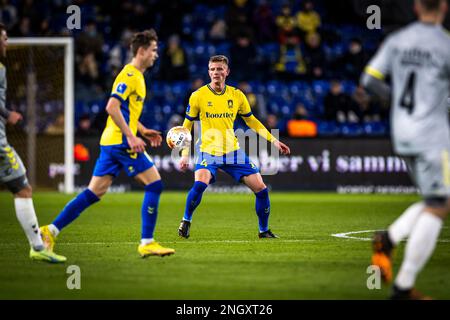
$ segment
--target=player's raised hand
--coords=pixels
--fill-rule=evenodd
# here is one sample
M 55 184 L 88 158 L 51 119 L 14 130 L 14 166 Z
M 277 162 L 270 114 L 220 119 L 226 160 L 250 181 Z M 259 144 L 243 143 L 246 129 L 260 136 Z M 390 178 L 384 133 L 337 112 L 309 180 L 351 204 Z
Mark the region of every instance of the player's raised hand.
M 133 136 L 129 136 L 131 137 L 127 137 L 127 141 L 132 151 L 140 153 L 145 151 L 145 148 L 146 144 L 141 138 Z
M 19 121 L 21 121 L 23 118 L 21 114 L 17 112 L 13 111 L 11 111 L 7 120 L 8 123 L 14 125 Z
M 157 147 L 161 146 L 162 140 L 161 132 L 156 130 L 150 129 L 144 129 L 141 133 L 145 139 L 147 139 L 152 147 Z
M 184 172 L 189 168 L 189 157 L 187 156 L 182 156 L 179 163 L 180 170 Z
M 290 148 L 288 146 L 278 140 L 274 142 L 275 147 L 279 149 L 281 154 L 285 155 L 289 155 L 290 153 Z

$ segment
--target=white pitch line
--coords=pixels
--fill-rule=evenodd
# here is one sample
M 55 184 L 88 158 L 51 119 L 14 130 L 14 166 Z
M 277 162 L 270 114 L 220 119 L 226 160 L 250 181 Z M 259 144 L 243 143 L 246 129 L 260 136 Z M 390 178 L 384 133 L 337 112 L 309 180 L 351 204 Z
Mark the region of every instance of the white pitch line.
M 378 231 L 383 231 L 381 230 L 363 230 L 359 231 L 355 231 L 340 233 L 332 234 L 331 236 L 338 238 L 347 239 L 351 239 L 363 241 L 370 241 L 373 239 L 371 238 L 349 236 L 352 234 L 371 233 Z M 448 239 L 439 239 L 438 242 L 445 243 L 450 243 L 450 240 Z M 445 228 L 447 227 L 442 227 Z

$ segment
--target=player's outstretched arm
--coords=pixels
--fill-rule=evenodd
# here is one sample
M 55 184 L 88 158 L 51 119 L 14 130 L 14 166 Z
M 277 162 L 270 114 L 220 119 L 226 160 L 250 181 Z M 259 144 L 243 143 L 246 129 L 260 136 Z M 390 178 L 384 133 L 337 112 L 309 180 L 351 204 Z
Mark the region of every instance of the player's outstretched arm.
M 145 142 L 141 139 L 133 135 L 131 130 L 125 120 L 120 110 L 120 106 L 121 102 L 115 97 L 111 97 L 107 103 L 106 110 L 111 117 L 115 124 L 119 127 L 122 132 L 126 137 L 129 145 L 133 152 L 145 152 Z
M 138 130 L 141 135 L 150 142 L 151 146 L 153 147 L 157 147 L 161 146 L 162 138 L 161 133 L 160 131 L 146 128 L 141 122 L 138 122 Z
M 243 118 L 246 124 L 253 130 L 261 136 L 270 142 L 273 143 L 276 148 L 279 149 L 281 154 L 286 155 L 290 154 L 290 148 L 285 144 L 275 138 L 264 126 L 254 115 L 249 115 L 251 116 L 243 117 Z

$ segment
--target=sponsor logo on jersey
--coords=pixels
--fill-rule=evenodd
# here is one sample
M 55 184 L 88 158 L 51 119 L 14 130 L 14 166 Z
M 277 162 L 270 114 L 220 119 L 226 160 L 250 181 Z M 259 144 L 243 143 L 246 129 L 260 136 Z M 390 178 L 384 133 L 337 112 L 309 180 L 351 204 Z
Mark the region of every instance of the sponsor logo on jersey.
M 206 118 L 234 118 L 234 113 L 214 113 L 206 112 Z

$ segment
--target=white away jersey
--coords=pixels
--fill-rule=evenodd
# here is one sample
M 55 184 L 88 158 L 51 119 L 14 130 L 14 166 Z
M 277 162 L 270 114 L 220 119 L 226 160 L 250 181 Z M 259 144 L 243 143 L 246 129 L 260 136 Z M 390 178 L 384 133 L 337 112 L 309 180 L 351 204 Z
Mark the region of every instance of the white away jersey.
M 438 25 L 415 22 L 389 36 L 385 41 L 366 69 L 366 73 L 383 80 L 386 75 L 391 75 L 392 94 L 391 123 L 392 137 L 395 151 L 402 155 L 412 155 L 438 147 L 450 147 L 450 135 L 447 104 L 450 88 L 450 36 L 445 29 Z

